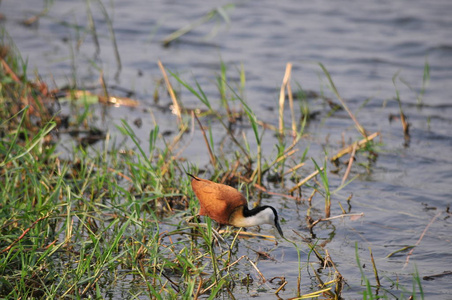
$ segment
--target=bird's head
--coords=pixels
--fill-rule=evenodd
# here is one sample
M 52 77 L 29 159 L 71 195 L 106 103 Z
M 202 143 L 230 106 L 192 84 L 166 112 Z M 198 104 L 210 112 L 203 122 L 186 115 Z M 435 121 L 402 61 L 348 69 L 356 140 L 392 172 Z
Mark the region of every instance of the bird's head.
M 243 219 L 241 220 L 242 224 L 237 225 L 233 224 L 238 227 L 246 227 L 267 224 L 273 225 L 278 231 L 281 236 L 284 237 L 282 230 L 280 226 L 278 213 L 274 207 L 270 206 L 261 206 L 253 209 L 252 210 L 244 209 L 243 214 Z

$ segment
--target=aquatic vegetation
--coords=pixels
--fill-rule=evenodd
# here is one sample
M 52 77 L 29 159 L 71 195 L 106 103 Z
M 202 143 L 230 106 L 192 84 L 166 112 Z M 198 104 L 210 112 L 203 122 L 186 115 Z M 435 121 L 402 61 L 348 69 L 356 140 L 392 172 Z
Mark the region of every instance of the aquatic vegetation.
M 371 251 L 370 256 L 376 284 L 372 284 L 368 273 L 363 269 L 356 244 L 356 273 L 360 273 L 362 283 L 350 282 L 342 272 L 339 257 L 332 257 L 327 246 L 336 232 L 328 229 L 328 238 L 320 238 L 323 227 L 334 227 L 334 220 L 352 221 L 361 218 L 363 214 L 344 209 L 338 192 L 359 175 L 362 168 L 353 162 L 357 156 L 378 151 L 373 141 L 380 133 L 368 134 L 340 96 L 327 69 L 320 65 L 341 105 L 329 99 L 333 114 L 342 106 L 358 131 L 354 141 L 336 150 L 329 160 L 326 154 L 321 162 L 309 153 L 310 147 L 301 143 L 306 136 L 305 127 L 316 120 L 310 117 L 309 100 L 298 101 L 299 109 L 291 88 L 291 64 L 287 64 L 277 103 L 278 113 L 274 120 L 262 120 L 243 96 L 246 85 L 244 70 L 240 70 L 238 84 L 231 83 L 227 75 L 227 65 L 221 62 L 217 82 L 219 101 L 213 101 L 195 78 L 193 84 L 160 62 L 159 67 L 172 104 L 173 134 L 165 134 L 157 122 L 150 130 L 146 141 L 136 134 L 135 129 L 127 120 L 122 120 L 115 128 L 124 138 L 125 143 L 113 139 L 110 132 L 99 130 L 94 126 L 93 105 L 140 105 L 131 97 L 115 96 L 111 88 L 102 83 L 103 94 L 72 88 L 50 90 L 45 83 L 27 78 L 26 63 L 3 47 L 0 98 L 1 137 L 0 157 L 0 298 L 103 298 L 114 292 L 120 297 L 163 299 L 172 298 L 231 297 L 235 295 L 269 293 L 294 299 L 322 297 L 339 300 L 349 285 L 358 290 L 365 299 L 423 295 L 419 273 L 414 274 L 412 292 L 402 288 L 394 290 L 392 279 L 384 281 Z M 306 214 L 293 213 L 306 218 L 306 231 L 283 227 L 287 220 L 281 219 L 281 225 L 288 239 L 237 229 L 215 233 L 213 220 L 187 222 L 187 218 L 196 215 L 199 206 L 185 172 L 202 175 L 215 181 L 235 186 L 257 206 L 273 196 L 281 197 L 281 211 L 287 211 L 284 201 L 307 204 Z M 190 139 L 198 129 L 202 133 L 197 150 L 206 152 L 206 165 L 195 165 L 184 153 L 184 139 Z M 293 270 L 277 271 L 278 277 L 267 267 L 267 273 L 258 266 L 271 262 L 278 268 L 278 263 L 286 258 L 273 254 L 282 243 L 286 253 L 292 250 Z M 173 88 L 177 83 L 200 101 L 199 106 L 191 108 L 183 102 Z M 339 185 L 331 186 L 332 160 L 344 174 Z M 73 115 L 66 115 L 54 107 L 68 100 L 74 105 Z M 264 151 L 265 139 L 274 139 L 276 151 L 270 154 Z M 63 131 L 74 136 L 74 144 L 62 145 L 61 137 Z M 298 88 L 302 97 L 323 98 Z M 223 133 L 221 138 L 214 133 L 213 125 L 218 125 Z M 339 159 L 349 154 L 346 171 Z M 168 42 L 177 38 L 192 26 L 169 38 Z M 290 122 L 283 121 L 289 109 Z M 353 171 L 356 175 L 349 179 L 348 174 Z M 345 201 L 350 202 L 351 194 Z

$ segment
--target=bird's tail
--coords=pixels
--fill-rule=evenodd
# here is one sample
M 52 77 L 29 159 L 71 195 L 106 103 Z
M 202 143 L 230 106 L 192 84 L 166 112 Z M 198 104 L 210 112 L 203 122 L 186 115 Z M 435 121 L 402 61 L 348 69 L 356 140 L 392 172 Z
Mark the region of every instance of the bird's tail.
M 198 181 L 200 181 L 200 179 L 193 175 L 189 173 L 186 173 L 187 175 Z

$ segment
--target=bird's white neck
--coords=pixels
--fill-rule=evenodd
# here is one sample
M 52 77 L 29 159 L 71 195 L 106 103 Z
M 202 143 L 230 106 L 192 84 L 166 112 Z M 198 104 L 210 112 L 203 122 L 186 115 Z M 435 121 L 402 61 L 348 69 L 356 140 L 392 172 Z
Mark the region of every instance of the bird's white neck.
M 275 215 L 272 209 L 271 208 L 267 208 L 260 211 L 256 214 L 255 214 L 245 217 L 242 213 L 240 217 L 238 217 L 234 218 L 231 223 L 233 226 L 240 227 L 248 227 L 261 225 L 266 224 L 275 225 Z

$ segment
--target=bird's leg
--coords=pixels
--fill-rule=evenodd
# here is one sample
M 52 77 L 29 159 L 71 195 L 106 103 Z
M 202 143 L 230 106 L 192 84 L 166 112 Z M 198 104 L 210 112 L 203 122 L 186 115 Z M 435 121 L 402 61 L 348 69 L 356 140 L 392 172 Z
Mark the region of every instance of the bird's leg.
M 200 216 L 198 213 L 197 215 L 188 217 L 185 220 L 190 227 L 202 227 L 207 228 L 207 223 L 193 222 L 192 221 L 196 218 Z M 219 241 L 225 242 L 225 241 L 219 233 L 215 229 L 211 227 L 212 233 L 212 235 L 217 242 L 219 244 L 220 244 Z
M 232 256 L 232 249 L 240 233 L 243 229 L 244 228 L 239 228 L 239 229 L 236 234 L 235 234 L 231 244 L 229 245 L 228 258 L 228 265 L 231 260 Z
M 221 246 L 222 245 L 218 242 L 221 241 L 225 243 L 227 242 L 223 239 L 223 238 L 218 231 L 219 231 L 222 226 L 221 224 L 218 224 L 218 228 L 215 230 L 212 225 L 211 227 L 212 233 L 212 235 L 215 239 L 220 247 L 221 252 L 222 251 Z
M 211 228 L 212 232 L 212 235 L 213 237 L 217 242 L 220 247 L 221 251 L 221 245 L 219 241 L 226 243 L 226 242 L 218 232 L 213 228 Z

